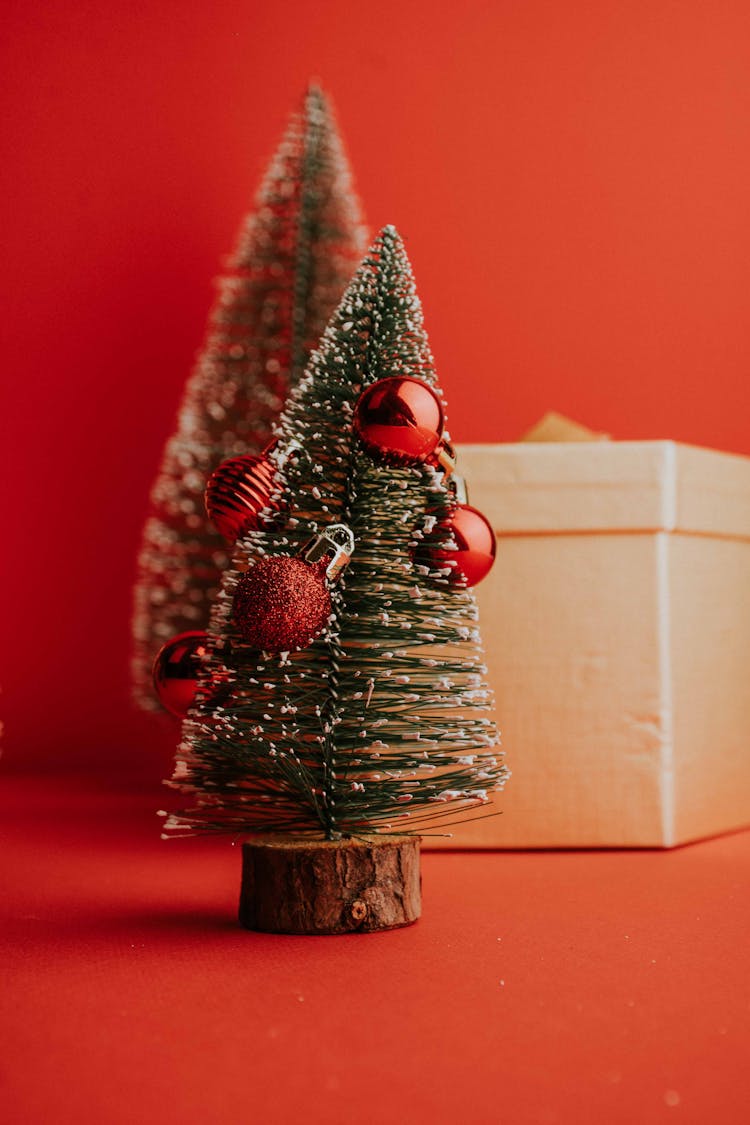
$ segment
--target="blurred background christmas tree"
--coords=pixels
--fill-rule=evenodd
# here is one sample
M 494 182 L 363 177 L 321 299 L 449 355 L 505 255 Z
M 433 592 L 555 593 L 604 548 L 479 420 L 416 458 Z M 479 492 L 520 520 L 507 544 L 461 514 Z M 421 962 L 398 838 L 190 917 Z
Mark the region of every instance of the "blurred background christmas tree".
M 299 111 L 294 114 L 260 188 L 253 213 L 247 217 L 224 275 L 218 280 L 218 296 L 210 317 L 205 342 L 184 392 L 176 432 L 168 441 L 151 495 L 152 509 L 143 531 L 133 613 L 133 676 L 136 698 L 146 709 L 154 706 L 150 667 L 160 646 L 173 634 L 205 628 L 228 556 L 222 538 L 206 517 L 203 499 L 207 478 L 224 458 L 258 453 L 267 443 L 290 388 L 294 387 L 364 248 L 366 236 L 349 169 L 330 104 L 318 87 L 310 86 Z

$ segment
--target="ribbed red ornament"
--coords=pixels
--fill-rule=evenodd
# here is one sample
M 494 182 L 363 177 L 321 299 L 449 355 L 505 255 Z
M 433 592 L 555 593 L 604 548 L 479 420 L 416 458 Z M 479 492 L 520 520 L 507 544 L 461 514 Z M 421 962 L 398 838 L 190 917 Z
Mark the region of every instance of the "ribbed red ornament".
M 441 465 L 449 471 L 453 469 L 454 459 L 443 438 L 444 416 L 440 399 L 429 385 L 418 379 L 406 376 L 395 376 L 379 380 L 366 389 L 360 396 L 355 407 L 353 426 L 362 443 L 371 455 L 391 464 L 402 465 L 426 462 Z
M 307 647 L 324 627 L 331 613 L 331 599 L 326 584 L 325 575 L 328 559 L 312 564 L 299 557 L 272 557 L 260 560 L 238 580 L 233 609 L 233 619 L 243 638 L 255 649 L 268 652 L 286 652 Z
M 200 661 L 206 650 L 208 638 L 204 632 L 192 631 L 177 635 L 164 644 L 155 657 L 152 671 L 154 687 L 157 697 L 166 710 L 179 717 L 184 718 L 194 701 L 197 689 Z
M 243 456 L 229 459 L 220 464 L 209 479 L 205 494 L 206 512 L 218 530 L 230 543 L 234 543 L 246 531 L 257 529 L 259 513 L 268 505 L 274 482 L 274 469 L 266 454 Z
M 472 587 L 479 583 L 489 572 L 494 562 L 496 553 L 496 538 L 490 522 L 476 509 L 469 505 L 459 504 L 451 516 L 436 527 L 415 552 L 415 562 L 433 569 L 449 569 L 448 581 L 464 587 Z M 455 551 L 437 545 L 444 542 L 448 534 L 452 534 L 457 546 Z

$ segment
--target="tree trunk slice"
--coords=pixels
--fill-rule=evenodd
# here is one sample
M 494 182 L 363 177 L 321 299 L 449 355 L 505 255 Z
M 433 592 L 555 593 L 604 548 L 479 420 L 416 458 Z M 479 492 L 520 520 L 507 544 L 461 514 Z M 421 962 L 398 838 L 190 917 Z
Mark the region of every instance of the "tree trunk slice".
M 352 932 L 370 932 L 406 926 L 416 921 L 421 914 L 421 884 L 419 858 L 419 836 L 370 835 L 365 837 L 335 841 L 319 841 L 299 838 L 259 837 L 243 843 L 243 863 L 239 918 L 242 927 L 262 932 L 303 934 L 340 934 Z

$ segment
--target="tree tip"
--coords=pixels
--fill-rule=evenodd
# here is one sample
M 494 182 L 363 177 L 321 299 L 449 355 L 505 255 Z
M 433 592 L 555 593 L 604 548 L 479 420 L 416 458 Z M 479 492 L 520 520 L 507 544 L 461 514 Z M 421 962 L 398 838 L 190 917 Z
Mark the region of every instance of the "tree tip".
M 398 274 L 411 277 L 412 269 L 404 243 L 396 227 L 392 223 L 381 228 L 370 244 L 369 248 L 354 278 L 361 281 L 365 275 L 369 274 L 394 271 Z
M 304 99 L 308 107 L 314 106 L 319 109 L 328 109 L 328 99 L 324 91 L 320 82 L 317 78 L 311 78 L 308 82 Z
M 379 256 L 384 254 L 388 257 L 395 257 L 406 258 L 406 251 L 403 239 L 395 225 L 391 224 L 386 224 L 379 232 L 373 244 L 373 249 L 377 252 Z
M 388 224 L 381 228 L 376 240 L 378 244 L 384 247 L 390 247 L 394 249 L 404 249 L 403 240 L 395 225 Z

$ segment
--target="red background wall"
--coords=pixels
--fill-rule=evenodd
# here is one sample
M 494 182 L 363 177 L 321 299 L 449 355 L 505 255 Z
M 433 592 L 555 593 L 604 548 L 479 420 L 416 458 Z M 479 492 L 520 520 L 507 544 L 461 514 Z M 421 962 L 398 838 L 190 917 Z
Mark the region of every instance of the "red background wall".
M 371 228 L 393 221 L 407 239 L 450 412 L 455 441 L 511 440 L 551 406 L 621 438 L 665 437 L 750 453 L 748 294 L 750 290 L 750 8 L 745 1 L 449 2 L 379 0 L 379 4 L 156 0 L 61 3 L 38 0 L 7 7 L 3 53 L 6 151 L 0 164 L 8 223 L 3 284 L 6 572 L 4 700 L 8 767 L 98 768 L 119 779 L 162 774 L 175 730 L 130 712 L 127 686 L 130 586 L 147 493 L 203 328 L 214 277 L 291 110 L 312 75 L 333 95 Z

